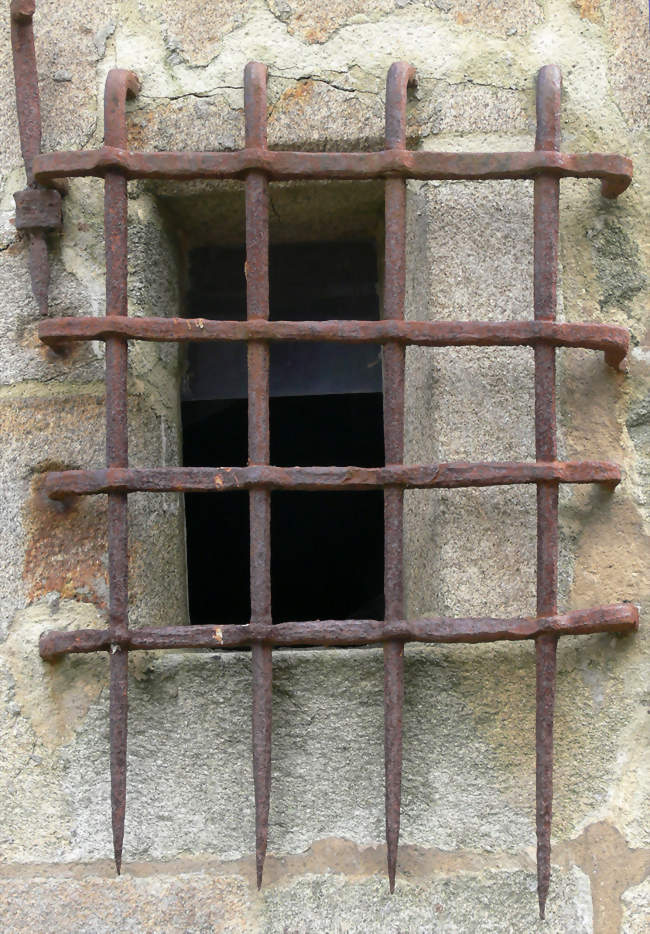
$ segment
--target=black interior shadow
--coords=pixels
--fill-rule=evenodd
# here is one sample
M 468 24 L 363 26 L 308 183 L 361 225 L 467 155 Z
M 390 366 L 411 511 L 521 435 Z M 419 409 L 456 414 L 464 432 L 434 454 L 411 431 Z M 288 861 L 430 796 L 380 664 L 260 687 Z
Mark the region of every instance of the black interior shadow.
M 271 543 L 272 607 L 274 622 L 311 619 L 379 618 L 383 616 L 383 492 L 276 492 L 272 493 Z M 380 354 L 377 345 L 293 344 L 271 346 L 271 463 L 280 466 L 338 465 L 379 466 L 384 464 Z M 336 243 L 272 246 L 270 258 L 271 318 L 276 320 L 377 319 L 378 310 L 375 244 Z M 247 623 L 250 617 L 248 493 L 185 494 L 190 619 L 192 623 Z M 191 344 L 182 407 L 184 464 L 188 466 L 244 466 L 247 461 L 247 417 L 245 347 L 235 344 Z M 244 251 L 207 247 L 190 254 L 190 284 L 187 313 L 194 318 L 245 319 Z

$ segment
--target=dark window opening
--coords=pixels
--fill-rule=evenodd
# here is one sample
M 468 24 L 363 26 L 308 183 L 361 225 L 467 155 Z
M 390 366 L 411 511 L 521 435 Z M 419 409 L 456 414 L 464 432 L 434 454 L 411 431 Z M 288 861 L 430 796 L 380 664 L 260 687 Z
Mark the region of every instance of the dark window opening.
M 272 493 L 271 538 L 271 575 L 273 622 L 310 619 L 383 618 L 383 492 L 277 492 Z M 280 466 L 319 465 L 381 466 L 384 462 L 380 346 L 288 343 L 271 345 L 270 394 L 271 463 Z M 375 243 L 336 243 L 272 246 L 270 254 L 270 313 L 273 320 L 378 319 L 379 313 Z M 185 494 L 190 622 L 195 623 L 248 623 L 250 611 L 248 494 Z M 247 393 L 245 346 L 234 344 L 190 344 L 182 405 L 184 463 L 188 466 L 239 466 L 247 463 Z M 246 318 L 244 249 L 207 247 L 190 252 L 189 287 L 186 314 L 191 317 L 240 320 Z

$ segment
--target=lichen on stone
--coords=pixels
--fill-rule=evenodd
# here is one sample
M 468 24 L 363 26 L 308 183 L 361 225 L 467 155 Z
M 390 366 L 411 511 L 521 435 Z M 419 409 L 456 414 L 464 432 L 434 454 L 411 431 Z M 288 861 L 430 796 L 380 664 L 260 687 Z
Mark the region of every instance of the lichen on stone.
M 592 245 L 594 262 L 601 291 L 599 302 L 601 310 L 614 306 L 625 307 L 637 293 L 645 287 L 647 279 L 642 270 L 638 246 L 619 222 L 612 217 L 603 216 L 585 233 Z

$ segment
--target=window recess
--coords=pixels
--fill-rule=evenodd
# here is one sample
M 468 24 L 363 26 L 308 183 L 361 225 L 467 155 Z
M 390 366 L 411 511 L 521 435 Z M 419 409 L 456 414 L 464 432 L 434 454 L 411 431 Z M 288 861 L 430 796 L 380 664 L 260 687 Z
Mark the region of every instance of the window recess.
M 366 492 L 271 493 L 271 584 L 273 621 L 383 617 L 383 506 L 381 490 Z M 275 343 L 270 350 L 269 394 L 271 462 L 279 466 L 320 464 L 377 467 L 384 465 L 381 350 L 377 344 L 293 343 Z M 280 243 L 269 248 L 270 315 L 272 320 L 379 320 L 377 250 L 373 240 L 343 242 Z M 246 493 L 233 491 L 209 499 L 197 493 L 185 494 L 190 614 L 192 624 L 250 622 L 249 576 L 249 519 Z M 247 436 L 247 382 L 245 346 L 214 343 L 189 344 L 182 407 L 184 462 L 187 466 L 245 465 Z M 187 317 L 215 320 L 246 320 L 245 248 L 206 246 L 190 251 Z M 215 600 L 214 566 L 229 584 Z
M 32 29 L 33 2 L 13 0 L 11 17 L 20 132 L 30 186 L 28 199 L 17 198 L 17 224 L 30 231 L 32 281 L 41 311 L 46 312 L 47 255 L 43 232 L 51 221 L 47 186 L 60 179 L 84 175 L 105 179 L 107 313 L 105 318 L 42 318 L 39 337 L 54 348 L 71 339 L 106 341 L 107 468 L 49 473 L 45 486 L 51 498 L 106 493 L 109 499 L 109 624 L 105 631 L 44 632 L 39 646 L 42 657 L 49 660 L 71 652 L 107 651 L 110 659 L 110 757 L 113 836 L 116 869 L 121 867 L 126 793 L 127 652 L 145 648 L 252 646 L 253 752 L 256 817 L 257 880 L 261 884 L 267 837 L 270 793 L 272 652 L 274 645 L 384 645 L 386 835 L 390 890 L 394 889 L 399 831 L 402 747 L 403 651 L 408 641 L 455 643 L 534 639 L 536 659 L 536 789 L 538 902 L 543 917 L 549 882 L 556 644 L 559 636 L 601 632 L 630 632 L 638 627 L 638 609 L 628 603 L 557 613 L 558 483 L 597 483 L 611 489 L 621 480 L 618 466 L 601 461 L 557 462 L 555 408 L 555 347 L 583 347 L 604 351 L 607 364 L 622 366 L 630 338 L 625 328 L 590 323 L 556 323 L 556 301 L 559 187 L 561 177 L 599 178 L 604 197 L 618 197 L 631 181 L 632 163 L 619 156 L 560 152 L 560 71 L 554 66 L 543 67 L 537 80 L 537 136 L 531 152 L 460 153 L 405 150 L 407 87 L 416 77 L 407 63 L 394 64 L 388 74 L 386 96 L 386 141 L 382 152 L 328 153 L 271 152 L 266 147 L 266 67 L 255 62 L 245 69 L 246 148 L 239 152 L 140 153 L 127 149 L 125 100 L 139 89 L 134 74 L 117 69 L 108 73 L 105 98 L 105 142 L 99 150 L 38 155 L 40 122 Z M 421 322 L 404 320 L 406 179 L 534 179 L 534 313 L 531 320 L 516 322 Z M 405 619 L 402 576 L 403 490 L 521 483 L 537 485 L 538 595 L 536 617 Z M 126 185 L 128 178 L 231 178 L 244 183 L 246 208 L 246 321 L 127 318 L 127 262 Z M 133 630 L 128 625 L 127 501 L 130 492 L 170 490 L 217 495 L 229 490 L 248 491 L 251 536 L 250 565 L 251 619 L 246 625 L 210 625 Z M 384 308 L 382 320 L 269 321 L 269 181 L 382 178 L 385 188 Z M 529 463 L 487 463 L 403 464 L 404 347 L 408 345 L 529 345 L 535 348 L 536 461 Z M 244 342 L 247 347 L 248 465 L 129 469 L 126 440 L 127 340 Z M 380 619 L 293 620 L 272 626 L 270 505 L 272 491 L 330 491 L 383 490 L 384 522 L 384 616 Z M 276 341 L 382 345 L 385 466 L 273 466 L 269 411 L 269 350 Z

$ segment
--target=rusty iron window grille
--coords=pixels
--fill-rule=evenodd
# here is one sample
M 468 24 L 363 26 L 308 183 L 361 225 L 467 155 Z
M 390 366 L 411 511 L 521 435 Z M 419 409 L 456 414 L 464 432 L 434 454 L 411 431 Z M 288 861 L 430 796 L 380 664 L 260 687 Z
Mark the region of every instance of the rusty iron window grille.
M 382 644 L 384 653 L 385 797 L 388 874 L 391 893 L 395 882 L 400 816 L 404 647 L 406 642 L 452 643 L 534 639 L 536 659 L 536 811 L 538 900 L 542 918 L 549 886 L 556 647 L 559 636 L 600 632 L 623 633 L 638 629 L 638 609 L 629 602 L 557 614 L 559 483 L 596 483 L 613 489 L 622 477 L 619 467 L 609 462 L 557 461 L 555 347 L 578 347 L 604 351 L 607 364 L 623 368 L 629 344 L 627 329 L 600 324 L 555 322 L 560 178 L 600 178 L 604 197 L 615 198 L 631 183 L 632 163 L 619 155 L 565 154 L 560 151 L 560 69 L 543 66 L 537 77 L 537 131 L 534 152 L 459 153 L 406 150 L 406 88 L 416 82 L 414 69 L 402 61 L 391 66 L 387 76 L 385 147 L 381 152 L 319 153 L 268 150 L 266 134 L 266 67 L 253 61 L 245 68 L 245 149 L 235 152 L 132 152 L 127 149 L 126 98 L 138 93 L 137 76 L 120 68 L 110 71 L 105 84 L 104 145 L 99 150 L 40 154 L 40 111 L 32 26 L 35 0 L 11 0 L 11 25 L 18 117 L 28 188 L 16 194 L 16 226 L 28 235 L 33 291 L 42 316 L 47 314 L 48 260 L 45 232 L 61 226 L 61 197 L 55 186 L 63 179 L 87 175 L 105 179 L 106 317 L 42 318 L 39 338 L 54 349 L 74 339 L 106 341 L 106 469 L 50 472 L 44 485 L 51 498 L 104 493 L 108 495 L 109 620 L 107 629 L 43 633 L 39 654 L 48 661 L 69 653 L 108 651 L 110 662 L 110 761 L 113 844 L 117 873 L 121 867 L 126 796 L 127 652 L 140 649 L 252 647 L 252 715 L 257 881 L 260 886 L 267 843 L 271 769 L 271 704 L 273 646 Z M 446 321 L 425 322 L 405 320 L 406 179 L 430 180 L 534 179 L 534 320 L 514 322 Z M 537 485 L 537 616 L 514 618 L 404 618 L 403 561 L 403 498 L 405 489 L 481 487 L 507 484 Z M 247 321 L 222 321 L 127 317 L 127 179 L 240 179 L 245 187 Z M 250 491 L 250 624 L 130 629 L 128 622 L 127 499 L 130 492 L 217 492 L 235 489 Z M 383 321 L 268 321 L 269 181 L 308 179 L 385 179 L 385 264 Z M 410 346 L 530 346 L 534 347 L 536 460 L 531 463 L 443 463 L 408 466 L 403 464 L 405 347 Z M 127 445 L 127 340 L 160 341 L 244 341 L 248 349 L 248 467 L 129 469 Z M 333 620 L 271 624 L 270 557 L 270 490 L 339 490 L 384 490 L 384 620 Z M 385 467 L 274 467 L 269 458 L 269 341 L 372 342 L 383 346 Z

